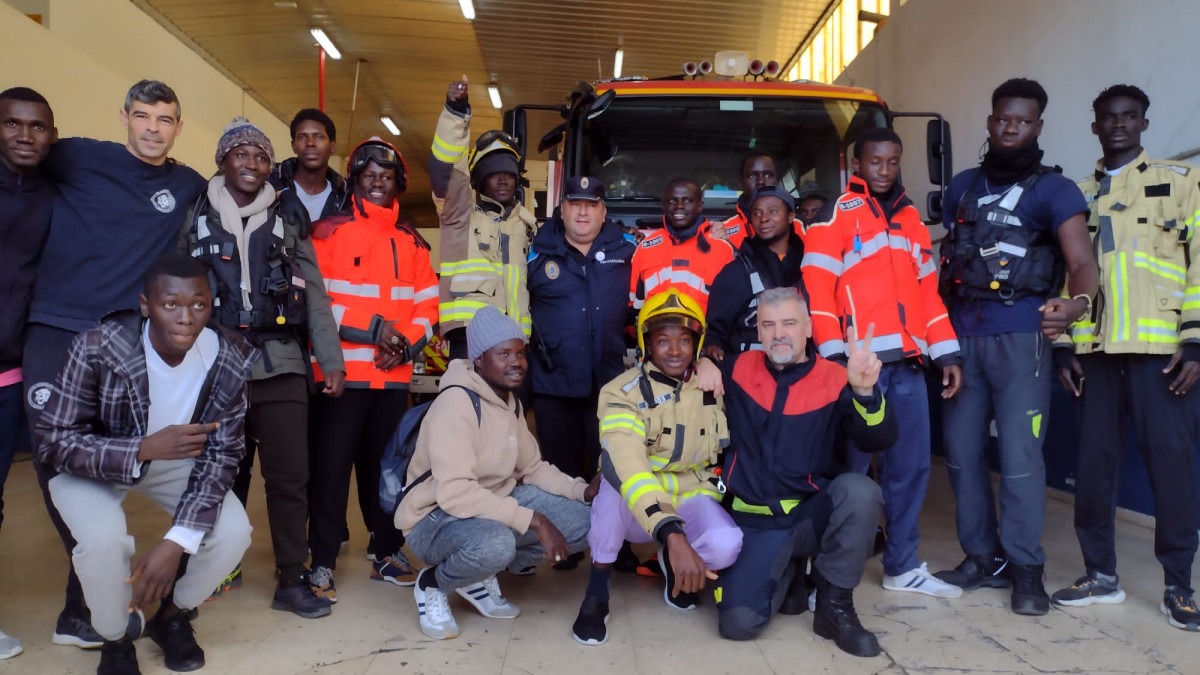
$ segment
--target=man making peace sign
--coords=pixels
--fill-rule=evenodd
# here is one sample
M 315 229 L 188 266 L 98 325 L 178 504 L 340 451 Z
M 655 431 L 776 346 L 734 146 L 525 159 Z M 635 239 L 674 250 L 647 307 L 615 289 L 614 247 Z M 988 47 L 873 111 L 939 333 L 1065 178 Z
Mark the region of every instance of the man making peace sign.
M 878 451 L 893 445 L 898 433 L 896 420 L 877 385 L 882 364 L 871 349 L 872 325 L 860 344 L 856 326 L 850 325 L 847 366 L 840 366 L 817 355 L 811 340 L 811 322 L 805 300 L 796 288 L 782 287 L 763 291 L 758 298 L 758 333 L 764 351 L 744 352 L 717 365 L 703 356 L 698 366 L 699 388 L 724 392 L 731 437 L 723 468 L 724 488 L 732 494 L 732 516 L 743 532 L 743 549 L 734 565 L 721 572 L 715 591 L 721 635 L 734 640 L 752 639 L 765 630 L 775 613 L 798 614 L 807 609 L 807 590 L 797 560 L 813 557 L 817 589 L 814 631 L 855 656 L 875 656 L 881 651 L 875 636 L 860 625 L 851 596 L 862 577 L 882 507 L 880 487 L 863 475 L 844 472 L 844 460 L 835 451 L 840 438 L 850 438 L 861 451 Z

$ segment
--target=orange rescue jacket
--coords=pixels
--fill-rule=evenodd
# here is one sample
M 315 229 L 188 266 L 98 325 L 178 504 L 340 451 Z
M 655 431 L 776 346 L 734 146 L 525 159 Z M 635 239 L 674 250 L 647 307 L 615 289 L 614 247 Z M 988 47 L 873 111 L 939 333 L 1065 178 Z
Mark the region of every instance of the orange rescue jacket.
M 695 235 L 683 241 L 675 239 L 663 220 L 663 227 L 647 236 L 638 246 L 632 258 L 630 300 L 634 310 L 640 310 L 645 299 L 657 293 L 674 288 L 694 299 L 706 311 L 710 286 L 721 269 L 734 258 L 734 250 L 727 241 L 706 235 L 710 227 L 707 219 L 698 224 Z

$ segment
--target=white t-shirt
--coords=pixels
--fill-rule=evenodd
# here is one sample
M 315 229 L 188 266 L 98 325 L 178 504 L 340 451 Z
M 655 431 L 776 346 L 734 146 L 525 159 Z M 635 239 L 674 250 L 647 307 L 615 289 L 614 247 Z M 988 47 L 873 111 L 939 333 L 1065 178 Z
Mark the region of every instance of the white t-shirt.
M 219 340 L 217 334 L 209 328 L 204 328 L 194 344 L 177 366 L 172 367 L 161 358 L 150 342 L 147 321 L 144 326 L 142 338 L 146 361 L 150 401 L 146 434 L 148 436 L 168 426 L 191 423 L 207 374 L 215 362 L 219 351 Z M 173 525 L 164 538 L 176 542 L 190 554 L 195 554 L 204 536 L 203 531 Z M 140 476 L 142 464 L 135 467 L 134 476 Z
M 316 222 L 321 216 L 324 206 L 332 192 L 332 185 L 330 181 L 326 179 L 326 185 L 323 191 L 315 195 L 308 194 L 306 190 L 297 183 L 294 183 L 294 188 L 301 201 L 307 209 L 311 221 Z

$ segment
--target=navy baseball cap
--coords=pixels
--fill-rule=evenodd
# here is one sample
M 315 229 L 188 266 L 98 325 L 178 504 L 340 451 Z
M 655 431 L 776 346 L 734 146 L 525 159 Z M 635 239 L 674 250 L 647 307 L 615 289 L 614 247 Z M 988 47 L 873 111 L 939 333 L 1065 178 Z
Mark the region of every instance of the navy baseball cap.
M 564 200 L 575 200 L 602 201 L 606 195 L 605 185 L 598 179 L 586 176 L 578 176 L 567 179 L 564 195 Z
M 792 195 L 787 191 L 777 186 L 763 186 L 757 190 L 754 194 L 751 202 L 751 206 L 760 199 L 764 197 L 775 197 L 781 200 L 790 211 L 795 211 L 795 201 Z

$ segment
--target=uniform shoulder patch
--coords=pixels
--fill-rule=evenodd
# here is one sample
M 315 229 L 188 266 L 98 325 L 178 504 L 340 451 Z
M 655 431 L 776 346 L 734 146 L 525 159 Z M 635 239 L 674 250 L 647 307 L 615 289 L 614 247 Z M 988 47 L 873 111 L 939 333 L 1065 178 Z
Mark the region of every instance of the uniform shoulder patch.
M 663 243 L 663 234 L 656 235 L 657 236 L 645 239 L 641 244 L 641 248 L 649 248 L 657 245 Z
M 862 206 L 865 203 L 861 197 L 856 197 L 844 202 L 840 202 L 838 205 L 839 210 L 846 211 Z

